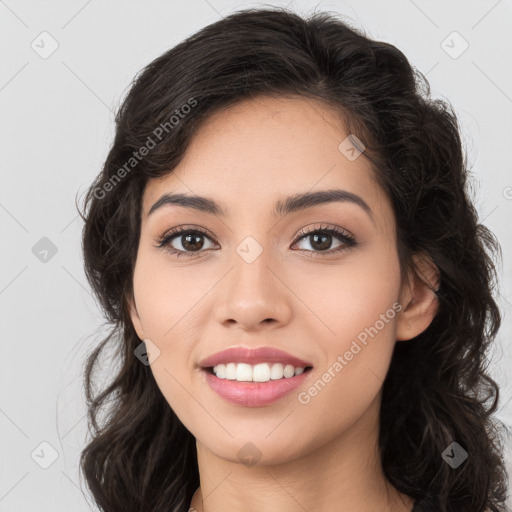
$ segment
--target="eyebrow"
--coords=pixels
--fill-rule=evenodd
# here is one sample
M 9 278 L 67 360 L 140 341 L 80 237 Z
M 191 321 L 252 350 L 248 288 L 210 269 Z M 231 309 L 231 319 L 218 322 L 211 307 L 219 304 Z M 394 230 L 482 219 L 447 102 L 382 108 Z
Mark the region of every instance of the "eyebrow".
M 330 189 L 321 191 L 301 193 L 289 197 L 284 201 L 277 201 L 274 206 L 273 215 L 279 217 L 295 212 L 304 210 L 318 205 L 336 202 L 346 202 L 358 205 L 367 213 L 374 223 L 373 212 L 366 202 L 357 195 L 347 191 L 339 189 Z M 183 194 L 173 194 L 165 193 L 152 206 L 147 215 L 148 216 L 158 209 L 166 205 L 176 205 L 197 210 L 198 211 L 222 217 L 228 216 L 228 212 L 220 204 L 209 198 L 200 196 Z

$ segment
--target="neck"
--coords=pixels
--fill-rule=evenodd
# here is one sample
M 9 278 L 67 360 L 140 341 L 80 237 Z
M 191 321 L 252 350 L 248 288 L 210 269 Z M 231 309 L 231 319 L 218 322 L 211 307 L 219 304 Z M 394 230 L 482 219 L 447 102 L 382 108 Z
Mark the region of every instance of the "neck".
M 368 512 L 410 512 L 413 505 L 411 498 L 398 492 L 386 479 L 382 471 L 378 446 L 378 417 L 380 402 L 376 400 L 359 421 L 342 434 L 320 447 L 313 447 L 311 451 L 300 458 L 274 465 L 260 465 L 248 466 L 218 457 L 197 441 L 198 465 L 201 485 L 193 496 L 190 512 L 222 512 L 226 510 L 234 512 L 258 512 L 262 510 L 278 510 L 282 512 L 295 512 L 299 510 L 314 510 L 318 512 L 351 512 L 355 510 L 364 510 Z

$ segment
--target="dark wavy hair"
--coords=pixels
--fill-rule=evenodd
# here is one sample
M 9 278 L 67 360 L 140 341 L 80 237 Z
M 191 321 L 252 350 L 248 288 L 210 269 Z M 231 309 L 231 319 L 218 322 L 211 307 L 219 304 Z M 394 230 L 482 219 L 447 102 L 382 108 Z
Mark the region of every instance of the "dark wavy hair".
M 149 368 L 133 355 L 140 341 L 132 324 L 127 299 L 133 296 L 132 281 L 140 233 L 142 195 L 147 180 L 169 174 L 180 161 L 200 124 L 216 111 L 257 96 L 313 98 L 339 114 L 347 130 L 361 140 L 379 182 L 392 203 L 397 225 L 397 248 L 402 276 L 418 272 L 412 255 L 427 255 L 439 270 L 438 311 L 428 328 L 412 341 L 396 343 L 389 371 L 383 385 L 379 441 L 383 472 L 395 488 L 417 500 L 433 495 L 441 512 L 505 511 L 506 474 L 499 422 L 492 417 L 497 408 L 500 388 L 487 372 L 489 350 L 501 324 L 501 313 L 492 295 L 497 282 L 493 254 L 502 252 L 494 235 L 479 222 L 468 192 L 469 170 L 456 116 L 449 102 L 431 98 L 429 82 L 394 45 L 374 40 L 335 13 L 316 12 L 305 18 L 284 8 L 266 8 L 240 10 L 200 30 L 147 65 L 135 78 L 116 115 L 116 136 L 100 173 L 85 194 L 82 217 L 85 222 L 82 243 L 85 273 L 111 327 L 108 336 L 87 355 L 84 376 L 91 439 L 81 453 L 80 468 L 97 505 L 104 511 L 186 512 L 199 482 L 195 439 L 179 420 L 160 391 Z M 103 389 L 92 389 L 101 354 L 110 342 L 114 344 L 114 357 L 120 367 Z M 467 460 L 455 470 L 442 459 L 442 453 L 454 440 L 469 453 Z

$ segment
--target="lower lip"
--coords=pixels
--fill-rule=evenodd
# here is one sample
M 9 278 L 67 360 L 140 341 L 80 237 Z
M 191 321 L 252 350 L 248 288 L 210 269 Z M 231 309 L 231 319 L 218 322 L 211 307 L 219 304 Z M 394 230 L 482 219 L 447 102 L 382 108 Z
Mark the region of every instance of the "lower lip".
M 206 380 L 212 389 L 219 395 L 226 400 L 234 404 L 250 407 L 255 407 L 267 405 L 275 402 L 291 393 L 301 385 L 307 377 L 311 370 L 309 370 L 293 377 L 271 380 L 264 382 L 240 382 L 235 380 L 221 379 L 208 371 L 204 370 Z

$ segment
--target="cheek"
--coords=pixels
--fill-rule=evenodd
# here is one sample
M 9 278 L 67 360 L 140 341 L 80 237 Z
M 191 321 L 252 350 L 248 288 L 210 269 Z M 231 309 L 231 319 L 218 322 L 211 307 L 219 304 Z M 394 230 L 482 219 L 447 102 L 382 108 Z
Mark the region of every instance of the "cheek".
M 138 255 L 133 280 L 134 292 L 139 317 L 145 336 L 155 343 L 160 351 L 158 358 L 151 365 L 151 369 L 161 390 L 173 407 L 190 397 L 178 383 L 184 384 L 190 380 L 193 363 L 192 352 L 199 336 L 199 329 L 203 322 L 198 315 L 202 314 L 201 301 L 206 293 L 215 283 L 215 277 L 204 273 L 200 276 L 187 265 L 179 268 L 166 260 L 166 257 L 141 250 Z
M 400 275 L 398 259 L 394 253 L 382 251 L 375 256 L 376 250 L 344 261 L 342 265 L 320 268 L 310 271 L 306 280 L 294 290 L 302 297 L 307 297 L 308 305 L 314 313 L 309 323 L 315 323 L 317 329 L 311 333 L 323 355 L 315 382 L 298 401 L 315 413 L 311 417 L 322 417 L 321 411 L 334 405 L 332 415 L 340 422 L 350 422 L 364 411 L 378 394 L 386 375 L 396 341 L 396 322 L 401 306 L 397 301 L 400 287 Z
M 400 272 L 397 254 L 388 248 L 375 245 L 373 247 L 354 252 L 335 264 L 309 264 L 301 269 L 290 269 L 290 274 L 283 279 L 293 284 L 293 291 L 306 305 L 306 316 L 317 325 L 320 336 L 330 346 L 340 347 L 377 322 L 393 305 L 398 299 L 400 287 Z M 378 326 L 385 336 L 394 337 L 387 322 L 384 329 L 380 322 Z M 394 309 L 390 313 L 392 320 L 396 315 Z M 389 323 L 394 325 L 394 320 Z
M 145 336 L 155 343 L 160 352 L 157 358 L 151 363 L 150 368 L 156 383 L 166 401 L 180 418 L 184 418 L 187 423 L 194 420 L 187 417 L 187 411 L 190 407 L 190 395 L 187 391 L 190 387 L 190 360 L 192 333 L 186 332 L 194 315 L 194 310 L 190 302 L 192 294 L 188 293 L 185 280 L 180 280 L 180 273 L 171 271 L 161 263 L 162 258 L 151 258 L 139 253 L 133 279 L 135 297 L 140 320 Z
M 149 338 L 162 341 L 167 346 L 177 332 L 181 332 L 189 326 L 194 315 L 194 310 L 210 286 L 208 281 L 213 281 L 213 277 L 204 276 L 201 280 L 197 278 L 197 272 L 191 270 L 191 267 L 173 265 L 162 255 L 152 255 L 143 252 L 139 253 L 134 275 L 134 291 L 137 307 L 144 331 Z M 187 340 L 181 335 L 181 339 Z

